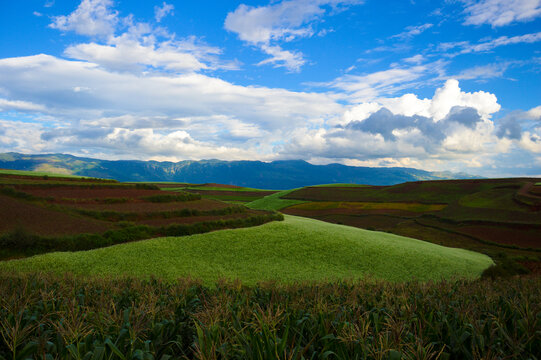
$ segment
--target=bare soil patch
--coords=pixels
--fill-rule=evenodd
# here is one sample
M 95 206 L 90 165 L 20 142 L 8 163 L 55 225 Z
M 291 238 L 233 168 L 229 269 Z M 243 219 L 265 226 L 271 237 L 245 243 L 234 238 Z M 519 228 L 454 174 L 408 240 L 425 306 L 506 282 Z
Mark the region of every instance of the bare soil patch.
M 223 209 L 231 206 L 230 204 L 208 199 L 204 199 L 200 200 L 187 201 L 179 202 L 157 203 L 138 201 L 134 201 L 123 203 L 102 204 L 98 203 L 64 204 L 64 206 L 75 209 L 80 209 L 102 211 L 129 212 L 138 213 L 160 212 L 188 209 L 192 209 L 204 211 L 206 210 Z
M 146 219 L 141 220 L 137 221 L 138 224 L 142 224 L 146 225 L 159 227 L 162 226 L 167 226 L 177 224 L 191 224 L 208 221 L 226 220 L 233 219 L 246 218 L 251 216 L 255 214 L 253 214 L 247 212 L 243 213 L 240 213 L 224 215 L 206 216 L 200 216 L 180 217 L 168 218 Z
M 68 235 L 84 233 L 101 233 L 111 229 L 114 225 L 107 222 L 73 215 L 64 213 L 1 195 L 0 196 L 0 228 L 0 233 L 6 233 L 14 230 L 19 227 L 24 229 L 32 233 L 45 236 L 62 235 Z
M 496 226 L 463 226 L 456 228 L 456 231 L 470 235 L 483 240 L 509 245 L 515 245 L 524 248 L 541 248 L 541 229 L 533 229 L 512 227 Z
M 120 188 L 84 188 L 64 186 L 60 187 L 44 188 L 28 187 L 24 187 L 20 190 L 32 195 L 40 197 L 51 197 L 59 199 L 64 198 L 90 199 L 97 198 L 123 198 L 134 199 L 148 196 L 159 195 L 170 195 L 175 196 L 179 193 L 159 190 L 152 190 L 118 187 Z

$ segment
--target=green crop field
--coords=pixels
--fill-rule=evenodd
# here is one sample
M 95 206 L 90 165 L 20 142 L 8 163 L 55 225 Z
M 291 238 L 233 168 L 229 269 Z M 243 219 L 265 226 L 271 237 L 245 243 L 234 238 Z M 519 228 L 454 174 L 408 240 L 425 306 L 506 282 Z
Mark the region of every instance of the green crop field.
M 327 184 L 313 185 L 309 187 L 369 187 L 370 185 L 357 184 L 347 183 L 333 183 L 331 184 Z
M 347 279 L 368 278 L 396 281 L 405 281 L 415 279 L 423 281 L 457 277 L 464 278 L 476 278 L 493 263 L 490 258 L 481 254 L 461 249 L 449 248 L 409 238 L 327 223 L 311 219 L 287 216 L 284 222 L 274 222 L 251 228 L 219 231 L 191 236 L 159 238 L 88 251 L 71 253 L 64 252 L 44 254 L 21 260 L 14 260 L 0 263 L 0 271 L 72 273 L 77 275 L 104 276 L 126 275 L 145 278 L 152 275 L 169 280 L 188 276 L 200 279 L 207 284 L 214 284 L 219 278 L 236 279 L 252 285 L 262 281 L 275 280 L 283 283 Z
M 42 171 L 30 171 L 16 170 L 12 170 L 0 169 L 0 174 L 10 175 L 27 176 L 46 176 L 50 177 L 67 178 L 85 178 L 82 176 L 73 175 L 67 174 L 62 174 L 50 172 Z
M 262 210 L 277 211 L 289 206 L 305 203 L 307 201 L 298 200 L 282 199 L 281 197 L 299 189 L 292 189 L 278 192 L 264 197 L 246 204 L 246 206 L 253 209 Z

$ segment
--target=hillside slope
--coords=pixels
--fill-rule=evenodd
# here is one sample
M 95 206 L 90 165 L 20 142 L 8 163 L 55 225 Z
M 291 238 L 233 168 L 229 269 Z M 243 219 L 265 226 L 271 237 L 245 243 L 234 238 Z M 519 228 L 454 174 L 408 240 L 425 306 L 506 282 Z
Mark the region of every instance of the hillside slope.
M 315 281 L 371 277 L 393 281 L 420 280 L 434 280 L 453 277 L 472 278 L 478 277 L 493 262 L 487 256 L 466 250 L 449 248 L 417 240 L 379 232 L 370 231 L 303 218 L 287 216 L 285 221 L 269 223 L 258 227 L 221 231 L 182 237 L 159 238 L 82 252 L 45 254 L 21 260 L 16 260 L 0 263 L 0 272 L 14 270 L 18 271 L 67 272 L 79 275 L 115 276 L 124 275 L 140 277 L 155 276 L 172 280 L 181 277 L 190 276 L 201 279 L 209 285 L 221 278 L 239 279 L 246 284 L 254 284 L 261 281 L 274 280 L 287 283 L 298 281 Z
M 312 185 L 332 183 L 351 183 L 377 185 L 391 185 L 409 181 L 457 178 L 469 178 L 468 174 L 437 173 L 409 168 L 379 168 L 347 166 L 338 164 L 316 165 L 300 160 L 276 161 L 268 163 L 257 161 L 228 161 L 212 160 L 169 162 L 127 160 L 113 161 L 77 157 L 63 154 L 35 155 L 28 155 L 13 153 L 0 154 L 0 168 L 20 170 L 43 170 L 67 173 L 75 175 L 115 179 L 119 181 L 168 181 L 190 183 L 205 183 L 212 182 L 264 189 L 289 189 Z

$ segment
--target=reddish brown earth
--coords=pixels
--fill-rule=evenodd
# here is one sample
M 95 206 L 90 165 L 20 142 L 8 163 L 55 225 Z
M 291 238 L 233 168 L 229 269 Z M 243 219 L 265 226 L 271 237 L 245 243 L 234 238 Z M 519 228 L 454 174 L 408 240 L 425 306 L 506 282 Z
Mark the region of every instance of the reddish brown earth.
M 85 188 L 64 186 L 58 187 L 44 188 L 32 187 L 28 186 L 17 188 L 22 191 L 38 197 L 69 198 L 87 199 L 100 198 L 126 198 L 130 199 L 158 195 L 171 195 L 175 196 L 180 195 L 176 192 L 171 192 L 159 190 L 150 190 L 131 188 L 120 187 L 116 188 L 103 188 L 99 187 L 95 188 Z
M 254 197 L 258 197 L 258 198 L 273 194 L 276 192 L 274 191 L 246 191 L 238 192 L 240 191 L 214 190 L 187 190 L 188 192 L 199 193 L 203 195 L 224 195 Z
M 371 230 L 388 230 L 407 220 L 402 218 L 398 217 L 375 215 L 368 215 L 360 216 L 356 215 L 330 214 L 325 214 L 327 215 L 311 216 L 312 218 L 323 221 L 351 226 Z
M 312 210 L 301 209 L 293 207 L 288 207 L 290 208 L 283 209 L 282 212 L 293 215 L 308 217 L 312 217 L 334 215 L 360 215 L 364 216 L 369 215 L 391 215 L 397 217 L 416 217 L 420 215 L 419 213 L 410 211 L 394 209 L 363 209 L 341 208 L 330 209 Z
M 456 231 L 476 237 L 476 238 L 501 244 L 514 245 L 524 248 L 541 248 L 541 228 L 533 229 L 499 226 L 485 226 L 477 225 L 479 226 L 472 225 L 474 226 L 466 226 L 456 227 Z
M 186 201 L 180 202 L 156 203 L 137 201 L 132 201 L 124 203 L 114 203 L 110 204 L 94 203 L 72 203 L 62 204 L 64 206 L 75 209 L 80 209 L 102 211 L 129 212 L 141 213 L 152 212 L 158 212 L 173 211 L 187 209 L 203 210 L 223 209 L 231 206 L 230 204 L 208 199 L 203 199 L 201 200 Z
M 242 213 L 225 215 L 209 216 L 193 216 L 187 217 L 165 218 L 149 219 L 137 221 L 138 224 L 142 224 L 146 225 L 159 227 L 162 226 L 167 226 L 177 224 L 190 224 L 208 221 L 227 220 L 231 219 L 246 218 L 254 215 L 255 214 L 247 212 Z
M 539 261 L 519 261 L 519 263 L 525 267 L 534 275 L 541 275 L 541 262 Z
M 32 233 L 46 236 L 59 235 L 67 235 L 83 233 L 101 233 L 112 228 L 113 224 L 103 221 L 67 214 L 1 195 L 0 196 L 0 228 L 0 233 L 5 233 L 15 230 L 17 227 L 21 227 Z

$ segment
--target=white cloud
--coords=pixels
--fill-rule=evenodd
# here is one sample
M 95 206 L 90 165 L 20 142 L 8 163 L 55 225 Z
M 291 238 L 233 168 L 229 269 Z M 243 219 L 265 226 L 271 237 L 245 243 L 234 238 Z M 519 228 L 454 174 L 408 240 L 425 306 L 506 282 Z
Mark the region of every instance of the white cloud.
M 408 94 L 395 98 L 379 98 L 372 102 L 355 105 L 346 110 L 341 118 L 327 124 L 335 127 L 310 129 L 298 129 L 292 133 L 291 140 L 281 148 L 281 154 L 290 158 L 303 157 L 317 160 L 324 163 L 337 159 L 343 162 L 369 161 L 379 165 L 400 164 L 403 158 L 405 163 L 435 166 L 435 161 L 457 161 L 470 166 L 482 164 L 481 156 L 494 155 L 509 148 L 510 140 L 496 137 L 491 116 L 501 108 L 493 94 L 480 91 L 472 93 L 462 92 L 457 80 L 449 80 L 437 90 L 431 99 L 420 99 L 414 94 Z
M 23 127 L 19 121 L 11 121 L 5 120 L 0 117 L 0 152 L 10 152 L 33 153 L 45 152 L 49 149 L 47 141 L 43 141 L 40 137 L 41 133 L 42 125 L 34 123 L 25 123 Z
M 541 128 L 537 128 L 532 131 L 525 131 L 522 136 L 520 140 L 519 145 L 524 149 L 531 152 L 537 153 L 541 153 Z
M 396 66 L 389 69 L 363 75 L 359 75 L 347 74 L 337 78 L 331 82 L 316 85 L 328 86 L 346 92 L 350 101 L 357 102 L 365 102 L 373 100 L 379 97 L 392 95 L 406 88 L 412 88 L 418 85 L 418 82 L 430 75 L 438 77 L 442 76 L 445 63 L 441 61 L 437 61 L 431 63 L 414 65 L 409 67 L 402 67 Z
M 480 115 L 486 119 L 492 114 L 500 110 L 501 107 L 498 103 L 495 95 L 487 92 L 481 91 L 470 93 L 462 92 L 459 86 L 459 81 L 452 79 L 451 80 L 447 80 L 443 88 L 437 89 L 430 105 L 430 115 L 437 121 L 441 120 L 448 114 L 452 107 L 457 106 L 471 107 L 476 109 L 480 114 Z
M 526 117 L 530 119 L 539 120 L 541 120 L 541 105 L 531 109 L 526 112 Z
M 460 48 L 458 54 L 448 54 L 454 56 L 461 54 L 481 52 L 487 52 L 492 50 L 497 47 L 523 43 L 533 43 L 541 41 L 541 31 L 536 33 L 533 33 L 510 37 L 506 36 L 502 36 L 495 39 L 483 41 L 476 44 L 472 44 L 466 41 L 446 43 L 441 43 L 438 48 L 442 51 L 446 52 L 454 48 Z
M 514 22 L 524 22 L 531 21 L 536 18 L 541 16 L 541 0 L 483 0 L 479 1 L 469 0 L 463 0 L 465 3 L 465 12 L 467 15 L 464 23 L 468 25 L 474 25 L 489 24 L 493 27 L 508 25 Z
M 0 59 L 0 82 L 9 85 L 6 97 L 21 104 L 34 103 L 44 104 L 48 113 L 66 125 L 66 129 L 84 129 L 75 133 L 53 127 L 46 136 L 56 148 L 71 152 L 78 146 L 89 149 L 108 149 L 102 151 L 119 154 L 133 150 L 144 156 L 143 144 L 150 143 L 133 142 L 133 149 L 119 145 L 122 137 L 116 137 L 114 142 L 102 143 L 95 140 L 104 136 L 101 132 L 119 128 L 131 131 L 147 129 L 154 129 L 154 135 L 150 136 L 148 132 L 122 132 L 118 134 L 129 134 L 126 140 L 133 141 L 137 134 L 144 134 L 149 139 L 167 140 L 167 134 L 184 130 L 198 145 L 198 151 L 192 155 L 172 146 L 168 154 L 165 147 L 160 146 L 160 156 L 175 156 L 179 158 L 218 157 L 211 149 L 217 147 L 226 149 L 219 158 L 227 159 L 229 153 L 248 154 L 240 150 L 251 152 L 250 158 L 272 156 L 272 143 L 288 137 L 288 133 L 297 127 L 309 124 L 320 126 L 323 119 L 339 116 L 343 107 L 334 101 L 334 95 L 293 92 L 281 89 L 235 85 L 213 77 L 192 73 L 173 77 L 156 74 L 115 73 L 87 62 L 64 60 L 45 55 L 29 57 Z M 46 88 L 39 84 L 49 84 Z
M 269 5 L 256 7 L 241 4 L 232 12 L 228 13 L 224 25 L 225 29 L 237 34 L 241 40 L 258 47 L 271 57 L 258 63 L 263 64 L 271 63 L 275 66 L 282 66 L 291 71 L 298 71 L 305 62 L 303 54 L 297 51 L 291 51 L 282 49 L 278 42 L 289 42 L 299 38 L 310 37 L 315 34 L 313 23 L 322 17 L 326 12 L 325 6 L 330 6 L 334 9 L 362 3 L 362 0 L 284 0 L 280 2 L 273 2 Z
M 306 62 L 303 57 L 302 53 L 298 52 L 293 52 L 284 50 L 277 46 L 262 45 L 261 48 L 262 51 L 271 56 L 271 57 L 261 61 L 256 65 L 273 64 L 277 67 L 285 66 L 288 70 L 296 72 L 300 71 L 300 69 Z
M 419 64 L 423 63 L 426 59 L 425 58 L 422 54 L 418 54 L 411 57 L 407 58 L 406 57 L 403 61 L 408 63 Z
M 79 44 L 68 47 L 65 51 L 65 55 L 73 59 L 84 60 L 101 65 L 109 69 L 123 71 L 144 70 L 148 67 L 159 69 L 161 68 L 177 72 L 193 71 L 197 71 L 209 68 L 202 58 L 219 53 L 219 50 L 207 46 L 208 54 L 199 54 L 191 52 L 190 46 L 186 48 L 187 42 L 166 42 L 157 43 L 153 40 L 149 41 L 145 44 L 125 36 L 121 36 L 113 39 L 106 45 L 94 43 L 87 43 Z
M 217 56 L 221 54 L 221 49 L 204 44 L 194 36 L 178 40 L 175 34 L 170 34 L 162 27 L 155 27 L 148 23 L 134 21 L 133 14 L 120 19 L 117 12 L 110 9 L 113 4 L 112 0 L 83 0 L 77 9 L 70 15 L 56 17 L 51 27 L 66 31 L 74 31 L 80 34 L 93 36 L 102 35 L 95 42 L 74 44 L 65 49 L 64 55 L 73 59 L 89 61 L 114 71 L 131 71 L 135 72 L 152 71 L 158 71 L 176 73 L 221 69 L 238 70 L 238 63 L 231 61 L 220 61 Z M 173 12 L 174 6 L 163 2 L 161 7 L 155 7 L 155 16 L 158 23 L 165 16 Z M 115 37 L 116 27 L 121 22 L 123 32 Z
M 83 0 L 74 12 L 66 16 L 57 16 L 53 18 L 53 22 L 48 26 L 64 31 L 73 31 L 81 35 L 94 36 L 101 36 L 105 37 L 113 35 L 119 20 L 117 12 L 110 9 L 113 4 L 113 0 Z
M 170 14 L 173 14 L 174 8 L 173 4 L 168 4 L 164 2 L 163 1 L 162 7 L 156 6 L 154 7 L 155 15 L 155 21 L 159 23 L 165 17 Z
M 27 112 L 37 112 L 44 111 L 47 109 L 43 105 L 32 103 L 32 102 L 16 100 L 16 101 L 4 99 L 0 98 L 0 111 L 8 111 L 13 110 Z
M 392 36 L 389 38 L 397 38 L 402 40 L 411 38 L 420 34 L 433 26 L 434 25 L 430 23 L 426 23 L 426 24 L 415 26 L 409 26 L 404 29 L 406 30 L 401 33 Z
M 502 77 L 510 64 L 508 61 L 503 63 L 497 63 L 480 66 L 476 66 L 471 68 L 464 69 L 457 75 L 452 77 L 458 80 L 484 79 L 486 79 Z

